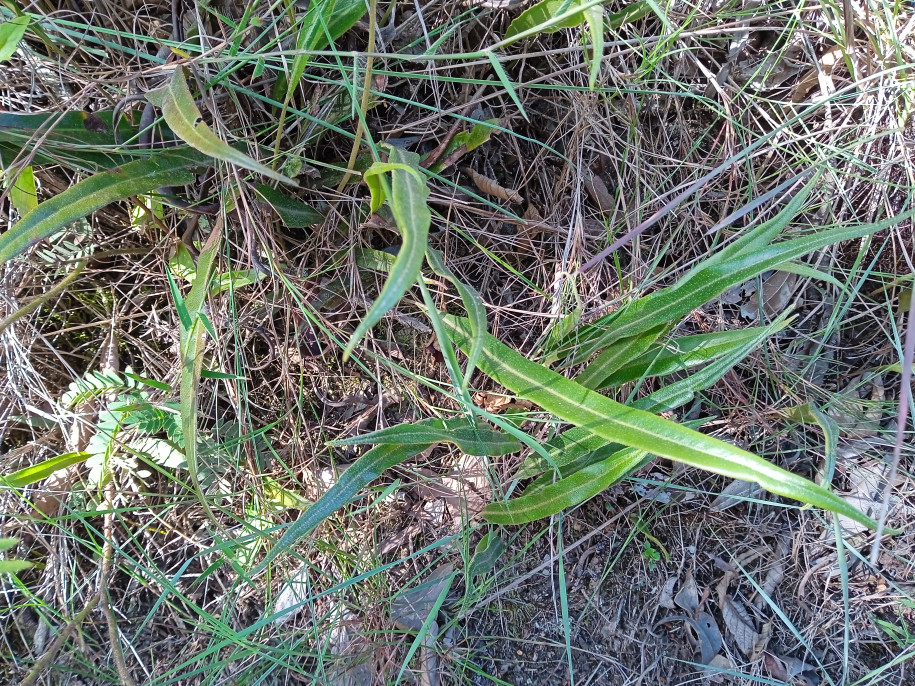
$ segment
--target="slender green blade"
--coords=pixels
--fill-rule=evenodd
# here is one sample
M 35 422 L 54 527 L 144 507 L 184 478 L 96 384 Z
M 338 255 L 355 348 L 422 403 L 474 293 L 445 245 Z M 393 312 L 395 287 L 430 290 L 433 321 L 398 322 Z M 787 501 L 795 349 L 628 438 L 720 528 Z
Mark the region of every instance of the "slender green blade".
M 657 326 L 677 320 L 703 304 L 712 300 L 729 288 L 825 246 L 875 233 L 894 226 L 915 214 L 915 210 L 910 210 L 895 217 L 871 224 L 844 226 L 820 230 L 808 235 L 772 244 L 768 244 L 791 220 L 800 207 L 793 200 L 782 212 L 715 256 L 699 265 L 676 284 L 638 300 L 613 319 L 612 326 L 576 349 L 576 360 L 582 360 L 598 349 L 620 338 L 633 336 Z
M 468 359 L 461 388 L 465 392 L 469 385 L 469 381 L 476 367 L 477 362 L 482 351 L 483 337 L 487 330 L 487 314 L 481 298 L 478 292 L 458 279 L 445 264 L 440 252 L 430 247 L 426 251 L 427 260 L 435 273 L 451 281 L 456 287 L 469 316 L 473 334 L 473 341 L 467 355 Z
M 372 444 L 417 445 L 430 445 L 441 442 L 455 444 L 465 453 L 477 456 L 498 456 L 514 453 L 522 448 L 518 440 L 506 434 L 494 430 L 482 423 L 473 426 L 464 419 L 458 419 L 447 422 L 436 417 L 411 424 L 403 424 L 383 429 L 366 434 L 330 442 L 328 445 L 337 446 Z
M 575 506 L 595 496 L 621 479 L 642 463 L 647 455 L 645 451 L 628 448 L 618 452 L 609 458 L 586 467 L 565 478 L 533 490 L 509 501 L 492 503 L 482 510 L 483 517 L 489 521 L 497 524 L 510 525 L 522 524 L 551 516 L 569 507 Z
M 649 330 L 643 334 L 639 334 L 612 343 L 575 378 L 576 382 L 590 389 L 596 389 L 606 384 L 604 380 L 622 368 L 633 359 L 637 358 L 647 351 L 667 327 L 662 325 Z
M 83 461 L 89 458 L 91 454 L 84 452 L 73 452 L 57 456 L 17 471 L 5 477 L 0 477 L 0 487 L 9 488 L 22 488 L 50 477 L 56 472 Z
M 292 524 L 258 567 L 258 571 L 264 568 L 280 555 L 292 548 L 294 544 L 355 497 L 357 493 L 388 469 L 420 453 L 427 448 L 428 444 L 421 445 L 380 445 L 370 450 L 345 471 L 334 485 L 313 505 L 304 512 L 297 521 Z
M 167 184 L 189 184 L 195 179 L 191 169 L 207 163 L 207 159 L 192 151 L 184 150 L 158 153 L 146 159 L 135 161 L 109 171 L 96 174 L 78 183 L 62 193 L 40 204 L 0 237 L 0 263 L 8 261 L 67 225 L 113 202 L 148 192 Z
M 14 207 L 22 217 L 36 208 L 38 204 L 37 197 L 37 190 L 32 166 L 26 166 L 20 170 L 10 190 L 10 198 Z
M 700 366 L 743 346 L 746 342 L 755 340 L 762 327 L 749 328 L 678 337 L 663 344 L 652 346 L 641 354 L 622 365 L 615 371 L 603 377 L 597 384 L 593 386 L 576 377 L 576 381 L 588 387 L 597 389 L 616 386 L 633 381 L 653 377 L 662 376 Z M 588 372 L 604 355 L 603 353 L 584 371 Z M 592 378 L 602 376 L 595 373 Z
M 192 147 L 207 155 L 255 172 L 283 183 L 294 186 L 298 185 L 294 180 L 256 161 L 246 154 L 222 141 L 204 122 L 186 82 L 183 68 L 176 68 L 172 80 L 166 86 L 147 93 L 146 97 L 151 103 L 160 108 L 167 124 L 176 135 Z
M 780 468 L 753 454 L 640 409 L 624 406 L 527 359 L 487 333 L 480 369 L 514 393 L 535 403 L 565 421 L 581 427 L 602 438 L 695 467 L 730 477 L 754 482 L 774 493 L 843 514 L 871 528 L 876 528 L 876 522 L 831 492 L 806 479 Z M 447 315 L 442 318 L 458 346 L 469 347 L 471 334 L 469 323 L 463 319 Z
M 355 331 L 344 349 L 343 358 L 347 359 L 363 337 L 389 310 L 393 308 L 419 276 L 427 246 L 428 234 L 431 223 L 431 213 L 426 202 L 430 191 L 424 179 L 418 171 L 419 158 L 417 154 L 394 147 L 390 153 L 390 163 L 409 166 L 410 172 L 399 166 L 391 169 L 391 195 L 388 199 L 397 226 L 401 233 L 402 244 L 387 281 L 377 299 Z

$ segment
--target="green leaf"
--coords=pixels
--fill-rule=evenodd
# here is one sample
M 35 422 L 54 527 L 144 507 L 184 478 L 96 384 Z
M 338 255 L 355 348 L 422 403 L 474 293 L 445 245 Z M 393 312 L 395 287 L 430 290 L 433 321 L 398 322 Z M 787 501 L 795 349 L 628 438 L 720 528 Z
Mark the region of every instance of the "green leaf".
M 584 468 L 565 478 L 505 502 L 490 503 L 482 512 L 483 517 L 489 521 L 497 524 L 510 525 L 522 524 L 554 515 L 566 508 L 575 506 L 595 496 L 624 477 L 643 462 L 648 453 L 631 448 L 620 451 L 610 458 Z
M 18 538 L 0 538 L 0 551 L 4 551 L 9 550 L 13 548 L 18 544 L 19 540 Z
M 397 303 L 419 276 L 427 245 L 428 233 L 431 222 L 431 213 L 426 202 L 429 192 L 425 179 L 418 171 L 419 155 L 393 147 L 390 152 L 390 161 L 396 164 L 405 165 L 411 169 L 396 168 L 391 171 L 391 196 L 389 200 L 396 224 L 401 233 L 402 243 L 390 275 L 386 283 L 374 304 L 351 337 L 343 352 L 343 360 L 347 359 L 364 335 Z
M 475 550 L 467 569 L 467 576 L 471 579 L 475 577 L 489 572 L 494 569 L 506 546 L 505 541 L 494 531 L 483 536 L 476 546 Z
M 90 113 L 72 111 L 64 114 L 57 113 L 27 114 L 0 112 L 0 142 L 9 144 L 10 155 L 5 151 L 6 145 L 0 148 L 5 165 L 12 164 L 14 159 L 24 151 L 32 157 L 32 164 L 36 166 L 58 163 L 64 163 L 76 168 L 91 170 L 105 170 L 117 165 L 123 165 L 139 157 L 149 157 L 149 151 L 135 147 L 119 146 L 112 128 L 112 111 L 101 111 Z M 138 130 L 126 119 L 122 118 L 118 130 L 120 140 L 125 141 L 136 137 Z
M 756 340 L 759 333 L 764 327 L 758 327 L 678 337 L 659 345 L 650 346 L 644 353 L 622 365 L 619 369 L 605 376 L 595 385 L 584 383 L 577 376 L 576 381 L 590 388 L 597 389 L 617 386 L 633 381 L 670 374 L 703 365 L 742 346 L 748 341 Z M 589 372 L 592 368 L 604 355 L 603 352 L 582 374 Z
M 113 170 L 96 174 L 80 182 L 58 195 L 42 203 L 0 236 L 0 263 L 10 260 L 42 240 L 52 235 L 65 226 L 111 203 L 131 196 L 145 193 L 164 185 L 177 185 L 190 183 L 195 179 L 191 169 L 205 163 L 204 159 L 196 152 L 184 150 L 158 153 L 146 159 L 134 161 Z
M 88 459 L 90 455 L 85 452 L 71 452 L 49 459 L 35 465 L 24 468 L 4 477 L 0 477 L 0 484 L 4 488 L 18 489 L 38 482 L 51 476 L 56 472 Z
M 585 22 L 584 10 L 580 7 L 589 3 L 579 0 L 543 0 L 521 13 L 510 25 L 505 35 L 506 40 L 525 32 L 530 32 L 544 34 L 552 33 L 567 28 L 573 28 Z
M 729 288 L 808 253 L 831 244 L 864 236 L 889 228 L 914 215 L 915 210 L 910 210 L 898 216 L 872 224 L 845 226 L 828 229 L 820 229 L 810 234 L 769 245 L 773 239 L 788 225 L 799 210 L 812 186 L 805 188 L 780 213 L 698 265 L 674 285 L 637 300 L 612 318 L 612 325 L 605 329 L 598 325 L 581 334 L 587 339 L 576 348 L 575 360 L 581 362 L 597 350 L 619 339 L 634 336 L 654 327 L 676 321 L 698 307 L 715 298 Z
M 362 489 L 387 470 L 420 453 L 427 448 L 427 444 L 406 446 L 400 445 L 380 445 L 370 450 L 345 471 L 331 488 L 295 522 L 289 528 L 253 573 L 259 572 L 280 555 L 291 549 L 294 544 L 355 497 Z
M 204 122 L 186 82 L 183 67 L 174 69 L 173 76 L 169 84 L 146 94 L 147 100 L 162 110 L 164 119 L 173 132 L 192 147 L 207 155 L 258 173 L 280 182 L 294 186 L 298 185 L 294 180 L 254 160 L 246 154 L 222 141 Z
M 464 418 L 446 421 L 434 417 L 411 424 L 403 424 L 362 435 L 329 442 L 330 446 L 346 446 L 372 444 L 383 445 L 422 445 L 426 446 L 441 442 L 455 444 L 466 454 L 478 456 L 500 456 L 516 452 L 522 448 L 518 440 L 506 434 L 494 430 L 482 423 L 472 426 Z
M 537 404 L 563 421 L 579 426 L 604 439 L 725 476 L 755 482 L 771 492 L 843 514 L 871 528 L 877 523 L 829 491 L 808 480 L 778 467 L 753 454 L 640 409 L 624 406 L 527 359 L 488 334 L 479 366 L 482 371 L 512 392 Z M 468 349 L 471 341 L 470 325 L 466 320 L 448 315 L 442 317 L 455 341 L 463 349 Z
M 321 213 L 299 199 L 293 198 L 264 183 L 259 183 L 255 185 L 256 191 L 266 202 L 270 204 L 277 213 L 285 226 L 289 228 L 305 228 L 324 221 L 324 217 Z
M 602 5 L 595 5 L 584 10 L 584 16 L 587 23 L 592 43 L 592 48 L 590 56 L 589 81 L 589 88 L 593 91 L 596 87 L 603 56 L 604 48 L 604 11 Z
M 525 120 L 530 121 L 521 101 L 517 94 L 514 85 L 509 78 L 497 56 L 491 50 L 487 55 L 494 70 L 499 80 Z
M 37 198 L 37 190 L 32 166 L 26 166 L 19 171 L 13 184 L 10 191 L 10 200 L 20 216 L 24 216 L 37 207 L 38 203 Z
M 29 18 L 25 16 L 19 16 L 0 24 L 0 62 L 10 59 L 17 49 L 19 43 L 24 35 L 29 23 Z
M 0 574 L 15 574 L 29 568 L 35 565 L 28 562 L 20 560 L 0 560 Z
M 653 328 L 646 332 L 614 342 L 610 345 L 575 378 L 576 382 L 592 390 L 599 388 L 605 384 L 604 379 L 616 372 L 630 361 L 646 352 L 668 327 L 664 324 Z
M 456 287 L 469 316 L 473 334 L 473 342 L 467 356 L 468 360 L 461 387 L 461 391 L 466 391 L 482 350 L 483 342 L 483 336 L 487 331 L 487 314 L 480 295 L 476 290 L 460 281 L 445 264 L 440 252 L 430 247 L 426 252 L 428 262 L 436 273 L 452 282 Z M 441 340 L 439 344 L 445 344 Z

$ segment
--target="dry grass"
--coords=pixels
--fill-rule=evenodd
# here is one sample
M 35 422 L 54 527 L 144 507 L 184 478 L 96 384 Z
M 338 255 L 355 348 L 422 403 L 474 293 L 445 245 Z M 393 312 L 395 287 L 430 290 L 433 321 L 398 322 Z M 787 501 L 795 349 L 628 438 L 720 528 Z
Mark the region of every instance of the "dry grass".
M 709 507 L 727 481 L 659 462 L 563 517 L 502 533 L 509 545 L 492 574 L 454 583 L 435 620 L 436 634 L 411 654 L 415 635 L 392 623 L 390 607 L 400 593 L 445 564 L 465 568 L 485 527 L 461 527 L 442 478 L 456 470 L 461 455 L 438 448 L 391 472 L 263 575 L 249 577 L 275 527 L 295 519 L 297 509 L 276 509 L 277 485 L 313 501 L 355 454 L 328 450 L 324 441 L 377 427 L 456 411 L 446 373 L 411 295 L 375 329 L 358 362 L 341 363 L 340 349 L 384 279 L 354 261 L 352 249 L 396 246 L 398 234 L 366 217 L 365 186 L 334 187 L 352 146 L 352 51 L 364 50 L 368 27 L 359 25 L 309 66 L 279 132 L 281 157 L 269 158 L 279 121 L 267 72 L 257 75 L 258 57 L 278 72 L 290 67 L 285 18 L 257 4 L 266 32 L 257 44 L 246 33 L 237 56 L 224 49 L 244 3 L 178 4 L 208 57 L 192 62 L 201 82 L 231 72 L 204 111 L 214 130 L 248 143 L 250 154 L 281 167 L 301 155 L 314 167 L 301 195 L 327 218 L 309 230 L 285 229 L 234 170 L 224 168 L 193 191 L 203 199 L 232 184 L 238 194 L 219 271 L 261 269 L 264 278 L 210 303 L 220 338 L 208 350 L 217 369 L 245 379 L 203 382 L 199 425 L 216 447 L 207 458 L 225 496 L 214 501 L 222 531 L 212 527 L 178 471 L 125 464 L 114 471 L 107 495 L 86 485 L 86 470 L 74 470 L 49 517 L 38 516 L 26 501 L 50 496 L 55 484 L 0 494 L 4 533 L 22 538 L 15 555 L 43 565 L 3 582 L 3 681 L 17 684 L 86 604 L 101 598 L 38 681 L 47 684 L 241 684 L 352 683 L 491 684 L 780 683 L 777 656 L 806 683 L 910 684 L 915 630 L 910 423 L 891 521 L 905 532 L 886 540 L 876 567 L 866 563 L 871 541 L 864 532 L 848 532 L 839 552 L 831 520 L 762 494 L 720 512 Z M 524 205 L 488 198 L 454 167 L 432 182 L 433 245 L 487 304 L 491 334 L 527 355 L 539 356 L 548 329 L 578 307 L 585 322 L 676 278 L 731 237 L 709 229 L 731 212 L 811 166 L 829 169 L 809 204 L 808 223 L 867 222 L 898 214 L 912 201 L 913 13 L 891 3 L 855 8 L 856 34 L 845 37 L 842 11 L 835 6 L 740 3 L 671 4 L 667 29 L 653 13 L 609 37 L 598 90 L 590 91 L 581 31 L 572 29 L 528 40 L 501 53 L 527 119 L 492 73 L 489 60 L 457 57 L 498 41 L 517 11 L 424 2 L 420 22 L 413 2 L 381 3 L 374 106 L 366 119 L 374 141 L 398 138 L 425 152 L 445 137 L 458 117 L 497 118 L 502 130 L 460 162 L 524 196 Z M 786 409 L 810 401 L 839 423 L 836 490 L 874 501 L 894 439 L 899 374 L 886 368 L 900 360 L 900 296 L 911 287 L 913 228 L 908 220 L 888 232 L 812 255 L 809 263 L 848 286 L 846 294 L 824 280 L 801 277 L 793 294 L 800 317 L 676 418 L 713 417 L 704 429 L 810 477 L 827 463 L 823 432 L 788 420 Z M 130 224 L 127 203 L 95 214 L 70 245 L 41 246 L 25 259 L 3 265 L 2 317 L 59 281 L 63 260 L 103 250 L 66 293 L 0 334 L 0 428 L 4 474 L 81 446 L 95 427 L 98 402 L 67 410 L 59 402 L 71 382 L 108 364 L 178 387 L 178 332 L 165 266 L 190 216 L 167 207 L 161 219 Z M 109 109 L 124 96 L 156 86 L 161 70 L 151 58 L 171 30 L 170 3 L 106 2 L 20 3 L 46 20 L 46 32 L 75 42 L 59 55 L 35 39 L 0 70 L 0 107 L 29 112 Z M 716 677 L 696 666 L 695 638 L 670 601 L 692 576 L 702 603 L 726 636 Z M 583 273 L 578 268 L 709 170 L 745 150 L 751 151 L 600 265 Z M 737 302 L 722 300 L 693 313 L 683 330 L 706 332 L 749 325 Z M 772 632 L 758 651 L 743 652 L 722 614 L 726 599 L 745 605 L 756 633 Z M 509 486 L 520 457 L 495 462 L 472 489 L 493 498 Z M 41 200 L 72 184 L 80 171 L 56 166 L 39 172 Z M 275 600 L 291 593 L 302 607 L 279 624 L 269 616 Z M 528 434 L 546 438 L 542 415 L 514 407 Z M 447 33 L 435 61 L 415 55 Z M 443 308 L 458 304 L 442 284 L 434 292 Z M 853 45 L 844 60 L 831 63 L 834 45 Z M 103 342 L 113 329 L 118 342 L 114 358 Z M 303 113 L 338 127 L 311 126 Z M 480 375 L 480 391 L 499 391 Z M 124 652 L 120 674 L 112 645 Z M 111 606 L 113 630 L 101 610 Z

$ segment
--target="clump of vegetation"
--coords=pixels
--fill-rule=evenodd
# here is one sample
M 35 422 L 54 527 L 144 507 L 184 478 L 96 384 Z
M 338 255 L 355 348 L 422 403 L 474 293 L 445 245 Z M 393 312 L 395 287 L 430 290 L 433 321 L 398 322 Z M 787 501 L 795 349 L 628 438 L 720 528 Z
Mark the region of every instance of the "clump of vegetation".
M 906 147 L 915 88 L 907 68 L 909 11 L 889 4 L 867 21 L 824 8 L 728 3 L 704 6 L 552 0 L 511 5 L 357 1 L 103 4 L 65 9 L 0 1 L 0 158 L 7 225 L 0 236 L 3 269 L 3 536 L 5 586 L 8 675 L 21 683 L 287 683 L 549 683 L 588 680 L 610 668 L 645 679 L 642 653 L 653 656 L 651 679 L 684 680 L 716 670 L 734 679 L 873 683 L 905 671 L 911 593 L 906 460 L 913 357 L 912 170 Z M 821 580 L 816 604 L 804 598 L 811 577 Z M 638 659 L 618 658 L 636 640 Z

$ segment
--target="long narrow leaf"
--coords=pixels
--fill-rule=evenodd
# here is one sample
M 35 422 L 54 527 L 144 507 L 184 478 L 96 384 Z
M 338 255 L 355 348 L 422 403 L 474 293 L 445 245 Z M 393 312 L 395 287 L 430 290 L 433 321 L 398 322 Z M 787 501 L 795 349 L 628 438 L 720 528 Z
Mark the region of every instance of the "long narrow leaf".
M 391 196 L 388 200 L 397 226 L 401 233 L 402 243 L 389 277 L 377 299 L 346 345 L 342 358 L 347 359 L 363 337 L 384 315 L 387 311 L 393 308 L 419 276 L 425 254 L 431 218 L 431 213 L 426 202 L 430 191 L 424 181 L 414 173 L 400 168 L 394 168 L 391 172 Z M 417 154 L 394 147 L 390 154 L 390 162 L 407 165 L 415 170 L 419 167 L 419 158 Z
M 726 476 L 755 482 L 771 492 L 843 514 L 871 528 L 877 526 L 874 521 L 831 492 L 806 479 L 780 468 L 753 454 L 645 411 L 619 404 L 525 358 L 488 334 L 480 362 L 480 369 L 514 393 L 535 403 L 565 421 L 584 428 L 602 438 L 699 468 Z M 468 321 L 452 316 L 444 316 L 444 322 L 459 347 L 469 346 L 470 330 Z
M 428 445 L 380 445 L 370 450 L 345 471 L 337 482 L 313 505 L 301 515 L 297 521 L 293 523 L 261 563 L 256 571 L 264 569 L 269 563 L 288 550 L 300 539 L 355 497 L 357 493 L 388 469 L 422 452 Z
M 5 477 L 0 477 L 0 486 L 7 488 L 22 488 L 49 477 L 56 472 L 83 461 L 90 457 L 90 453 L 80 452 L 74 452 L 57 456 L 17 471 Z
M 196 152 L 188 150 L 157 153 L 146 159 L 135 161 L 109 171 L 98 173 L 78 183 L 67 190 L 40 204 L 11 228 L 0 236 L 0 263 L 8 261 L 67 225 L 111 203 L 131 196 L 143 194 L 167 184 L 177 185 L 191 183 L 194 179 L 192 168 L 207 164 L 208 160 Z
M 329 442 L 328 445 L 338 446 L 374 444 L 381 445 L 422 445 L 426 446 L 441 442 L 456 444 L 464 453 L 477 456 L 499 456 L 512 453 L 522 449 L 519 440 L 494 430 L 482 423 L 474 427 L 465 420 L 459 419 L 446 422 L 440 419 L 434 418 L 410 424 L 403 424 L 362 435 Z
M 440 252 L 432 248 L 427 248 L 426 257 L 429 264 L 435 273 L 451 281 L 455 286 L 469 315 L 473 334 L 473 341 L 467 356 L 467 363 L 461 388 L 466 391 L 482 350 L 483 336 L 487 330 L 487 316 L 485 307 L 478 292 L 458 279 L 445 264 Z
M 195 149 L 210 156 L 256 172 L 280 182 L 294 186 L 298 185 L 294 180 L 254 160 L 246 154 L 222 141 L 204 122 L 191 94 L 184 76 L 183 68 L 176 68 L 171 80 L 167 85 L 146 94 L 148 100 L 161 109 L 166 122 L 175 134 Z
M 506 502 L 491 503 L 481 512 L 484 518 L 496 524 L 513 525 L 525 523 L 551 516 L 569 507 L 575 506 L 595 496 L 622 478 L 644 460 L 648 453 L 632 448 L 628 448 L 618 452 L 610 458 L 584 468 L 567 477 Z

